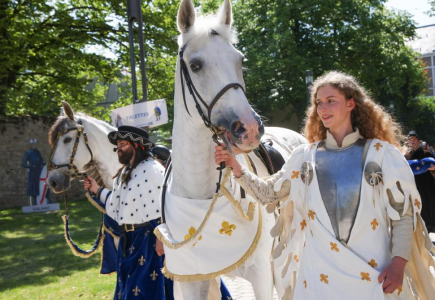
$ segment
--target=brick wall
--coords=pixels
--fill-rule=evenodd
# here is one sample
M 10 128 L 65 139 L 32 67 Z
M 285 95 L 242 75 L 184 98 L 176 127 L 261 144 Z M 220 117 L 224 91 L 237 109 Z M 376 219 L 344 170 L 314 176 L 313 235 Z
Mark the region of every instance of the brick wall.
M 49 129 L 54 122 L 56 118 L 38 117 L 6 117 L 0 116 L 0 193 L 0 209 L 23 206 L 28 205 L 29 201 L 26 194 L 27 174 L 27 169 L 23 168 L 21 164 L 24 153 L 30 149 L 29 139 L 36 138 L 38 141 L 37 148 L 41 153 L 46 163 L 50 155 L 51 147 L 48 142 L 48 135 Z M 84 191 L 77 179 L 75 179 L 68 193 L 68 200 L 84 199 Z M 56 202 L 63 201 L 63 195 L 51 193 L 51 200 Z

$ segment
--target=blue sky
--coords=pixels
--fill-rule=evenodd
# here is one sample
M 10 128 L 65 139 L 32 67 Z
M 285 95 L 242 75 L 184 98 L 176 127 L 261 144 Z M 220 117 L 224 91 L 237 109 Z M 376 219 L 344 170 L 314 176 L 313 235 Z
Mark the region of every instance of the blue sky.
M 400 10 L 404 10 L 408 12 L 413 15 L 413 19 L 417 22 L 417 26 L 422 26 L 435 24 L 435 17 L 429 17 L 425 12 L 430 10 L 429 0 L 389 0 L 385 3 L 388 8 L 392 8 Z

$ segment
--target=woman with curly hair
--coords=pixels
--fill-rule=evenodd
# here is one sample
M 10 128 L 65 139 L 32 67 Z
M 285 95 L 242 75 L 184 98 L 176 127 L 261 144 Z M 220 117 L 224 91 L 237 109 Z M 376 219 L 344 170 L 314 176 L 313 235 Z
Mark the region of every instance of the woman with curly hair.
M 401 128 L 384 109 L 373 101 L 355 78 L 342 72 L 332 71 L 314 81 L 311 93 L 311 104 L 307 111 L 304 133 L 310 143 L 296 148 L 282 170 L 268 178 L 259 178 L 240 165 L 228 151 L 220 146 L 216 147 L 215 160 L 217 164 L 225 162 L 241 185 L 261 203 L 270 205 L 282 200 L 280 217 L 271 234 L 280 235 L 280 241 L 274 251 L 275 264 L 281 267 L 284 293 L 281 297 L 292 296 L 296 299 L 413 299 L 417 296 L 421 299 L 435 299 L 435 281 L 428 268 L 435 263 L 424 245 L 431 246 L 426 230 L 420 218 L 421 200 L 408 164 L 399 150 L 401 137 Z

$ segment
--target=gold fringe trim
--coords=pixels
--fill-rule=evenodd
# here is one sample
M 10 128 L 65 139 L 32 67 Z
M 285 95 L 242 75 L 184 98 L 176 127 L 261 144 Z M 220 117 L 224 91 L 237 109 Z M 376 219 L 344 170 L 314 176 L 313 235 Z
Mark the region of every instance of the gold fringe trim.
M 103 208 L 93 199 L 92 198 L 89 193 L 88 191 L 86 194 L 86 196 L 90 203 L 94 206 L 101 212 L 105 214 L 106 214 L 106 210 Z
M 171 249 L 178 249 L 196 240 L 196 239 L 200 234 L 205 226 L 213 210 L 215 204 L 218 198 L 218 193 L 215 193 L 214 197 L 209 209 L 206 214 L 206 215 L 201 224 L 195 233 L 189 238 L 188 239 L 178 243 L 173 243 L 165 238 L 158 229 L 157 226 L 153 231 L 157 238 L 166 246 Z
M 83 253 L 78 252 L 71 243 L 67 237 L 66 223 L 67 217 L 68 216 L 64 215 L 63 214 L 62 219 L 64 223 L 64 236 L 67 243 L 70 248 L 75 256 L 78 256 L 83 258 L 87 258 L 91 256 L 96 253 L 103 243 L 103 235 L 102 237 L 100 240 L 100 241 L 96 248 L 93 252 L 85 254 Z
M 220 194 L 215 193 L 211 204 L 201 224 L 194 234 L 188 239 L 178 243 L 173 243 L 165 238 L 157 228 L 153 231 L 157 238 L 166 246 L 171 249 L 178 249 L 196 240 L 196 238 L 200 235 L 208 220 L 213 210 L 215 204 Z M 250 221 L 252 221 L 254 216 L 256 204 L 252 202 L 248 204 L 248 213 L 246 214 L 238 201 L 236 201 L 225 187 L 225 184 L 231 174 L 231 169 L 227 167 L 226 172 L 222 181 L 220 191 L 221 189 L 222 193 L 230 202 L 236 209 L 236 210 L 243 219 Z M 249 170 L 252 172 L 252 167 L 246 153 L 245 155 L 245 159 L 248 165 Z
M 245 263 L 247 259 L 251 256 L 256 249 L 258 244 L 258 242 L 262 232 L 262 216 L 260 208 L 259 211 L 259 216 L 257 233 L 250 247 L 244 255 L 237 262 L 230 266 L 219 271 L 207 274 L 185 275 L 181 275 L 175 274 L 169 271 L 166 266 L 166 258 L 162 270 L 164 276 L 175 281 L 187 282 L 198 281 L 202 281 L 209 280 L 216 277 L 221 275 L 226 274 L 238 268 Z

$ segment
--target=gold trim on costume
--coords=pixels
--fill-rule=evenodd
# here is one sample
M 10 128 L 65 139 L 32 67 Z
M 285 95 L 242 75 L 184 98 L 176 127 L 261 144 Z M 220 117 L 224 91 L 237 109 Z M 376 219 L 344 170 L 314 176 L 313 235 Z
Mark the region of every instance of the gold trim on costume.
M 101 212 L 105 214 L 106 214 L 106 210 L 103 208 L 93 199 L 92 198 L 89 193 L 88 191 L 86 194 L 86 196 L 90 203 L 94 206 Z
M 167 269 L 166 264 L 166 259 L 163 266 L 162 271 L 163 275 L 170 279 L 183 282 L 200 281 L 209 280 L 216 277 L 230 272 L 240 267 L 253 253 L 256 249 L 262 230 L 262 218 L 261 209 L 259 209 L 259 216 L 257 233 L 250 247 L 247 251 L 237 262 L 230 266 L 219 271 L 207 274 L 184 275 L 180 275 L 172 273 Z M 156 230 L 159 234 L 161 233 Z

